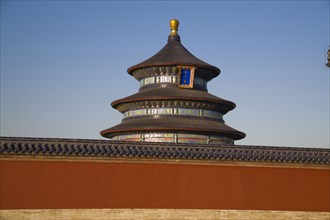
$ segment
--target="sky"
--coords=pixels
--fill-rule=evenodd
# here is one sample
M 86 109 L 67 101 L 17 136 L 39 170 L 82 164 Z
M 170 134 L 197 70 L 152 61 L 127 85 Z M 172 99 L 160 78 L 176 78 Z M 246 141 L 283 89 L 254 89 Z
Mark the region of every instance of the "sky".
M 112 1 L 1 1 L 1 125 L 0 136 L 103 139 L 98 132 L 122 122 L 122 114 L 110 106 L 110 102 L 137 93 L 140 83 L 127 73 L 128 68 L 149 58 L 161 49 L 167 42 L 167 38 L 170 32 L 169 21 L 173 18 L 180 20 L 179 33 L 182 44 L 194 55 L 204 61 L 221 69 L 221 74 L 207 84 L 209 93 L 236 103 L 236 108 L 225 115 L 224 119 L 227 125 L 246 133 L 247 137 L 234 143 L 242 145 L 287 146 L 294 147 L 329 148 L 330 106 L 329 99 L 330 69 L 326 67 L 326 52 L 330 45 L 329 0 L 321 1 L 313 0 L 309 1 Z

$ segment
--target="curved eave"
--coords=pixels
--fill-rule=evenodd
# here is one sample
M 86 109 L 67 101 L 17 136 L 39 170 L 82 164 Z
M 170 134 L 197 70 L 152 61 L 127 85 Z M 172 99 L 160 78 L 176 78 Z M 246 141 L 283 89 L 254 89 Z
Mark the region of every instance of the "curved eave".
M 189 118 L 179 117 L 174 120 L 169 120 L 168 117 L 160 117 L 162 118 L 139 119 L 135 119 L 124 121 L 120 124 L 108 129 L 101 131 L 100 134 L 104 137 L 109 138 L 113 137 L 117 135 L 125 134 L 129 134 L 143 132 L 169 132 L 190 133 L 194 133 L 213 134 L 220 135 L 232 138 L 235 140 L 243 139 L 246 135 L 244 133 L 234 129 L 221 122 L 213 120 L 208 120 L 196 118 Z
M 232 105 L 228 105 L 228 103 L 224 103 L 223 101 L 219 101 L 214 99 L 200 99 L 189 97 L 185 97 L 175 96 L 173 97 L 159 97 L 141 98 L 126 98 L 118 100 L 114 101 L 116 102 L 111 103 L 111 106 L 116 109 L 120 104 L 134 102 L 147 101 L 162 100 L 160 101 L 171 100 L 183 100 L 192 101 L 209 102 L 218 104 L 222 104 L 226 106 L 228 108 L 222 113 L 225 114 L 229 111 L 233 110 L 236 106 L 234 103 Z
M 131 75 L 133 75 L 133 72 L 139 69 L 141 69 L 149 67 L 153 67 L 170 66 L 192 66 L 203 69 L 207 69 L 212 70 L 212 71 L 214 74 L 212 78 L 214 78 L 218 76 L 221 72 L 218 68 L 213 66 L 207 65 L 203 65 L 190 62 L 181 62 L 177 61 L 179 62 L 160 62 L 148 64 L 144 64 L 142 63 L 131 67 L 126 71 Z
M 199 59 L 189 52 L 180 42 L 175 40 L 171 40 L 157 53 L 153 56 L 146 60 L 138 64 L 128 68 L 127 72 L 132 75 L 134 71 L 143 68 L 149 67 L 160 66 L 179 65 L 194 66 L 198 68 L 207 69 L 211 70 L 213 73 L 213 77 L 217 76 L 221 73 L 220 69 L 205 62 Z
M 126 103 L 143 101 L 150 100 L 185 100 L 192 101 L 209 102 L 226 106 L 226 108 L 223 113 L 225 114 L 229 111 L 233 110 L 236 106 L 236 104 L 227 100 L 220 98 L 203 91 L 197 90 L 187 89 L 183 89 L 176 87 L 166 87 L 164 88 L 160 88 L 156 90 L 147 90 L 141 91 L 128 97 L 117 100 L 111 103 L 112 107 L 116 109 L 120 104 Z

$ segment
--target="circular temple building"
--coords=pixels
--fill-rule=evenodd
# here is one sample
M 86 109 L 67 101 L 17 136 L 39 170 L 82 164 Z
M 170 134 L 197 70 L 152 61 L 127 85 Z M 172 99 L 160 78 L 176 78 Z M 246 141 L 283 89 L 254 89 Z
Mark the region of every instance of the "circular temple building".
M 226 113 L 234 109 L 236 105 L 232 102 L 215 96 L 209 93 L 207 89 L 207 83 L 220 74 L 220 69 L 205 62 L 197 58 L 188 51 L 181 43 L 180 37 L 177 32 L 178 30 L 179 21 L 174 19 L 170 21 L 171 31 L 166 45 L 156 54 L 150 58 L 128 69 L 128 73 L 140 82 L 140 87 L 139 92 L 130 96 L 112 102 L 112 107 L 123 113 L 124 117 L 120 124 L 102 131 L 101 134 L 104 137 L 122 141 L 161 142 L 184 143 L 213 144 L 234 144 L 234 141 L 244 138 L 245 134 L 226 125 L 223 118 Z

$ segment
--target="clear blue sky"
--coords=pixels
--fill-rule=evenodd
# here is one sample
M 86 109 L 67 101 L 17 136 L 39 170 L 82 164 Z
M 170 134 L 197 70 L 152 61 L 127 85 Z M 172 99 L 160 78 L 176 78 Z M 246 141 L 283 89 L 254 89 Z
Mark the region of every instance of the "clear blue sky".
M 100 131 L 120 123 L 123 116 L 109 105 L 112 101 L 132 94 L 138 91 L 139 83 L 126 72 L 127 68 L 140 62 L 155 54 L 166 44 L 169 31 L 169 20 L 174 17 L 180 20 L 179 32 L 183 45 L 199 58 L 221 69 L 222 74 L 208 84 L 209 92 L 219 97 L 235 102 L 238 106 L 224 117 L 227 124 L 246 133 L 247 137 L 236 144 L 329 148 L 329 83 L 330 71 L 324 65 L 326 61 L 326 48 L 329 44 L 329 1 L 313 1 L 166 1 L 160 2 L 138 1 L 1 1 L 1 136 L 50 137 L 98 139 Z

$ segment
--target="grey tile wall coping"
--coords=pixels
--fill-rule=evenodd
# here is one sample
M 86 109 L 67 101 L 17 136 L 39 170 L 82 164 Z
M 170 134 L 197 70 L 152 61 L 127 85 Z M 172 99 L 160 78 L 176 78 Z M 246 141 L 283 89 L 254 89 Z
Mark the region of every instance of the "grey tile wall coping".
M 108 157 L 122 157 L 173 159 L 229 161 L 254 162 L 291 163 L 294 164 L 330 164 L 330 149 L 322 148 L 309 148 L 287 147 L 264 146 L 242 145 L 216 145 L 210 144 L 206 145 L 196 144 L 153 143 L 151 142 L 128 142 L 108 140 L 78 139 L 46 138 L 5 137 L 0 137 L 0 155 L 38 155 L 51 156 Z

